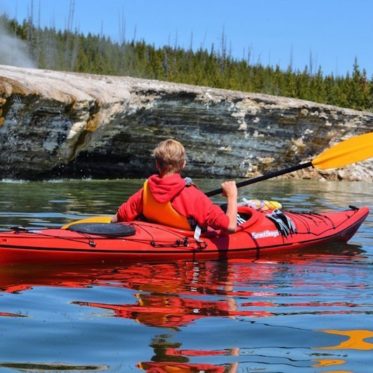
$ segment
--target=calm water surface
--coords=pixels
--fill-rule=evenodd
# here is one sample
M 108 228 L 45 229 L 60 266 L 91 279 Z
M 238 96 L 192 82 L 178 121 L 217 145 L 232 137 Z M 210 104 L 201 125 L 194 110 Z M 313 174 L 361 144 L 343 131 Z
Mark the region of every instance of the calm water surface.
M 117 372 L 322 372 L 369 372 L 373 361 L 373 214 L 367 220 L 349 244 L 325 247 L 280 258 L 253 261 L 239 260 L 224 262 L 184 262 L 102 267 L 63 266 L 53 267 L 24 265 L 0 267 L 0 372 L 98 371 Z M 19 224 L 28 227 L 59 226 L 71 220 L 97 214 L 112 214 L 121 201 L 140 186 L 141 181 L 91 181 L 87 180 L 34 183 L 0 182 L 0 229 Z M 353 183 L 268 181 L 240 190 L 241 196 L 278 200 L 287 208 L 302 210 L 342 209 L 349 205 L 373 205 L 373 185 L 365 183 Z M 200 185 L 205 191 L 216 188 L 217 181 L 201 180 Z

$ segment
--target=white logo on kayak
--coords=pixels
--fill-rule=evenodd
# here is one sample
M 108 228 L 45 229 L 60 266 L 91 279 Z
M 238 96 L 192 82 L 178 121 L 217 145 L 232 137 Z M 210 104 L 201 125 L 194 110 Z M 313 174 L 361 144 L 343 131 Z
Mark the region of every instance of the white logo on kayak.
M 252 232 L 252 235 L 254 239 L 258 239 L 272 237 L 276 237 L 280 235 L 280 234 L 277 230 L 275 231 L 265 230 L 267 231 L 257 232 Z

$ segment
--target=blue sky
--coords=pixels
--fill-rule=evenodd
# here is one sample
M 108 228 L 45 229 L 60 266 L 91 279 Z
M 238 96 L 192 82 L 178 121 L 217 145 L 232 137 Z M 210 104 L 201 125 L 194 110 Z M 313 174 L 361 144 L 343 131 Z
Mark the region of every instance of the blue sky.
M 325 74 L 344 75 L 351 70 L 356 57 L 360 67 L 366 69 L 369 78 L 373 78 L 373 0 L 367 0 L 125 0 L 33 0 L 34 20 L 44 26 L 66 27 L 69 19 L 69 9 L 74 9 L 73 28 L 85 33 L 106 34 L 116 41 L 122 38 L 143 40 L 156 46 L 169 44 L 187 48 L 191 45 L 195 48 L 201 47 L 210 49 L 213 43 L 216 50 L 221 48 L 223 34 L 225 38 L 225 46 L 232 56 L 240 59 L 249 57 L 251 62 L 266 65 L 278 65 L 285 69 L 291 63 L 294 69 L 302 69 L 307 65 L 315 70 L 319 65 Z M 0 12 L 5 12 L 10 16 L 22 20 L 30 14 L 32 0 L 0 0 Z

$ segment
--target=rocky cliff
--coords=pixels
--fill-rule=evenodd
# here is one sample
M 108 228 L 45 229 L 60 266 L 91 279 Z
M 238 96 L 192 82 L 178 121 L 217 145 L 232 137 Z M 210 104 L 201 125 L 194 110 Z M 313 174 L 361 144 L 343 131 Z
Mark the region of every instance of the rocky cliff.
M 125 77 L 102 76 L 0 66 L 0 178 L 17 178 L 32 179 L 69 176 L 80 177 L 116 177 L 145 176 L 153 171 L 153 163 L 150 156 L 152 148 L 161 140 L 171 137 L 181 140 L 186 146 L 188 154 L 188 165 L 187 172 L 190 176 L 247 177 L 297 164 L 310 159 L 332 144 L 348 137 L 373 130 L 373 113 L 361 112 L 294 99 L 193 86 Z M 373 180 L 373 161 L 366 161 L 359 165 L 320 174 L 311 169 L 300 171 L 294 177 L 322 177 L 359 180 Z

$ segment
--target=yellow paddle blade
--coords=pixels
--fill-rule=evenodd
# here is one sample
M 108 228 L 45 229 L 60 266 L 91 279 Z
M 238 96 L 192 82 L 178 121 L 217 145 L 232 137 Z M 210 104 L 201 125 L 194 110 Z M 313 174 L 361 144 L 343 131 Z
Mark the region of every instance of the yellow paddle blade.
M 313 166 L 318 169 L 324 169 L 337 168 L 368 159 L 369 158 L 373 157 L 373 132 L 357 136 L 356 136 L 341 142 L 324 151 L 311 161 Z
M 60 228 L 62 229 L 67 229 L 71 226 L 76 224 L 87 223 L 110 223 L 112 218 L 112 216 L 95 216 L 91 217 L 75 221 L 72 222 L 65 225 Z

